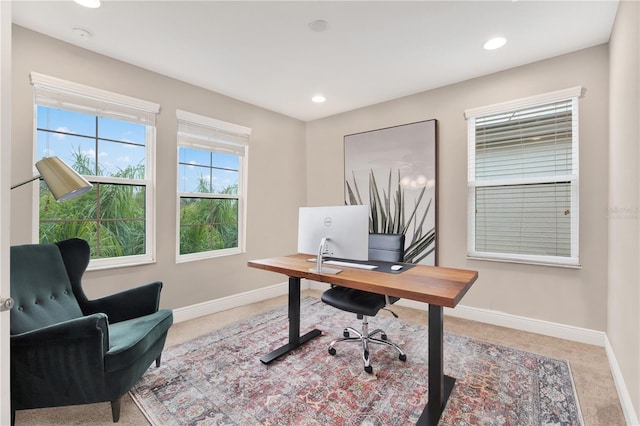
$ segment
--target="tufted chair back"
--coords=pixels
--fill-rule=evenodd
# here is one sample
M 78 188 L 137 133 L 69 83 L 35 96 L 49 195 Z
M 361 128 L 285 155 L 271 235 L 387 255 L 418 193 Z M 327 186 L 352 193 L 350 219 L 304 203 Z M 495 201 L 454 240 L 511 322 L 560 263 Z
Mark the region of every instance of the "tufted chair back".
M 10 312 L 10 334 L 15 335 L 84 316 L 74 294 L 60 250 L 55 244 L 34 244 L 11 247 L 11 260 L 10 293 L 15 302 L 15 306 Z

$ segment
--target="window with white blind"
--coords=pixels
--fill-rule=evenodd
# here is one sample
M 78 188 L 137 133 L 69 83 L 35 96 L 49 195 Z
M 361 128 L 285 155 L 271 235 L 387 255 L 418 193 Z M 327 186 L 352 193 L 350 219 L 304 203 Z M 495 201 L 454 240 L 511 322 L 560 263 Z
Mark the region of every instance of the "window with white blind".
M 244 251 L 247 170 L 248 158 L 248 142 L 251 132 L 249 128 L 184 111 L 177 110 L 178 130 L 177 139 L 178 149 L 177 258 L 179 262 L 240 253 Z
M 158 104 L 32 72 L 30 77 L 34 90 L 35 118 L 35 160 L 51 156 L 59 157 L 93 184 L 93 189 L 79 197 L 58 204 L 42 182 L 39 191 L 37 241 L 48 243 L 74 237 L 87 240 L 91 248 L 90 268 L 132 265 L 154 261 L 154 174 L 155 120 L 160 108 Z
M 582 92 L 581 86 L 529 98 L 465 111 L 468 124 L 468 195 L 469 209 L 468 258 L 479 259 L 579 267 L 578 204 L 578 100 Z

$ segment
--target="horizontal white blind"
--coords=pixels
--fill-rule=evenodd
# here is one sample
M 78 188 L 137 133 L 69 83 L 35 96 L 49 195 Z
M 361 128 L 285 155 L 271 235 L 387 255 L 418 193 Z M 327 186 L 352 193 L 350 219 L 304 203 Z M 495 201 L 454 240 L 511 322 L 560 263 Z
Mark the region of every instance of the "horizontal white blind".
M 184 111 L 177 110 L 178 126 L 178 141 L 179 145 L 196 149 L 202 149 L 244 156 L 252 129 L 202 116 Z
M 571 189 L 569 183 L 500 186 L 492 187 L 476 187 L 476 250 L 485 252 L 571 257 Z
M 471 232 L 469 254 L 474 257 L 549 263 L 578 265 L 578 141 L 577 98 L 557 99 L 542 99 L 546 101 L 538 104 L 528 102 L 527 106 L 514 109 L 505 108 L 501 110 L 492 107 L 489 114 L 469 117 L 469 172 L 470 226 Z
M 151 126 L 155 126 L 156 116 L 160 109 L 158 104 L 72 82 L 32 72 L 31 77 L 31 82 L 34 87 L 34 104 L 52 108 L 66 110 L 108 118 L 142 124 Z
M 532 108 L 484 117 L 480 117 L 475 119 L 476 180 L 504 179 L 509 178 L 528 178 L 542 176 L 564 176 L 573 174 L 572 151 L 572 100 L 567 100 Z

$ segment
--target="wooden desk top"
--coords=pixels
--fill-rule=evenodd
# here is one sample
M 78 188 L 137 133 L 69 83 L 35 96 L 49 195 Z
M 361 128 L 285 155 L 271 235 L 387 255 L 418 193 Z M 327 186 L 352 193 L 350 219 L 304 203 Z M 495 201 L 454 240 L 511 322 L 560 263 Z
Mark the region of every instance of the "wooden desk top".
M 479 276 L 476 271 L 419 265 L 395 274 L 344 267 L 339 274 L 318 274 L 309 270 L 315 265 L 307 260 L 310 256 L 303 253 L 281 257 L 249 261 L 248 266 L 269 271 L 280 273 L 293 277 L 302 278 L 398 297 L 451 308 L 455 307 Z

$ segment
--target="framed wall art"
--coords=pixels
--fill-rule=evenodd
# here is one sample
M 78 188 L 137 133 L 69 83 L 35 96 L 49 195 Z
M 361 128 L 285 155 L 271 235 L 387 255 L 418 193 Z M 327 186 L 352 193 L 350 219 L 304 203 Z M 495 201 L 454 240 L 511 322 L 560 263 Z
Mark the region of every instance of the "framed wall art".
M 405 262 L 433 265 L 437 264 L 437 130 L 437 121 L 433 119 L 424 121 L 348 135 L 344 137 L 345 165 L 345 201 L 346 205 L 361 204 L 370 206 L 370 233 L 401 233 L 405 235 Z

